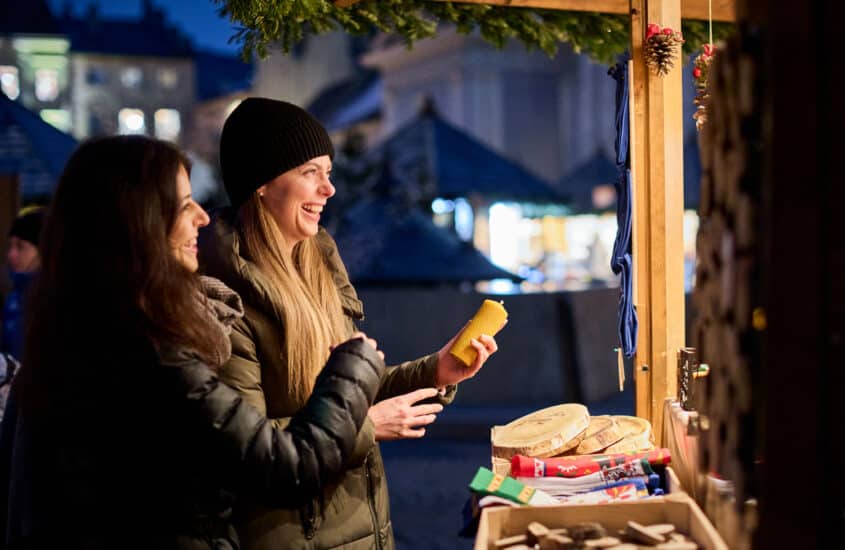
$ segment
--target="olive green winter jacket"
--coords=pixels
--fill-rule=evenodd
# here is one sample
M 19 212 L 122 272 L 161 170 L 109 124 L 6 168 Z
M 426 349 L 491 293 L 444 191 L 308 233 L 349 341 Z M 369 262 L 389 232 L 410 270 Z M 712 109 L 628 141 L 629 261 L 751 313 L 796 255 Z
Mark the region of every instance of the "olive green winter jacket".
M 368 418 L 358 435 L 355 452 L 348 462 L 347 472 L 339 484 L 327 487 L 322 497 L 297 510 L 268 509 L 244 500 L 236 511 L 236 525 L 245 550 L 319 549 L 342 548 L 349 550 L 368 549 L 391 550 L 394 545 L 384 467 L 375 436 L 374 426 Z M 269 282 L 243 253 L 231 212 L 223 211 L 199 237 L 204 272 L 221 280 L 240 294 L 245 305 L 245 315 L 235 325 L 232 334 L 232 358 L 220 371 L 221 379 L 239 391 L 247 402 L 281 425 L 285 425 L 298 410 L 288 395 L 286 385 L 288 364 L 284 354 L 285 329 L 280 305 L 270 299 Z M 435 385 L 436 353 L 423 358 L 388 368 L 382 381 L 376 401 Z M 354 330 L 354 321 L 363 318 L 362 304 L 349 280 L 333 239 L 321 228 L 317 238 L 340 294 L 343 309 L 349 319 L 350 331 Z M 455 387 L 451 385 L 438 401 L 446 405 L 454 399 Z

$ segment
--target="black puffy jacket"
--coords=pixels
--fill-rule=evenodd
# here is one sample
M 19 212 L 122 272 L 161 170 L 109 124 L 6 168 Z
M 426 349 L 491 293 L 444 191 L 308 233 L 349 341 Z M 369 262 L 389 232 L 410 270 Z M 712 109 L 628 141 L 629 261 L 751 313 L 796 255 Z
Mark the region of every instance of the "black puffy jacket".
M 26 376 L 16 378 L 0 434 L 0 530 L 0 548 L 169 549 L 239 549 L 239 541 L 228 519 L 234 494 L 249 494 L 272 506 L 298 506 L 316 495 L 341 472 L 378 387 L 384 364 L 373 348 L 359 339 L 338 346 L 320 375 L 310 401 L 285 430 L 279 429 L 249 406 L 207 366 L 187 353 L 165 361 L 151 349 L 129 352 L 120 344 L 105 341 L 98 350 L 96 368 L 70 353 L 68 369 L 60 403 L 52 403 L 41 411 L 15 403 Z

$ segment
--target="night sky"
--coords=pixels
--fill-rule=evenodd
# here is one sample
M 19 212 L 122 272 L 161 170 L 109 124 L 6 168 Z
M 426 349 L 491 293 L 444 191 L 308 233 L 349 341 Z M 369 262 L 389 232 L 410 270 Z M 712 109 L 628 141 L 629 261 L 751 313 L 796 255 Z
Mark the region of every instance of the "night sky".
M 153 0 L 153 4 L 165 11 L 167 21 L 178 26 L 201 48 L 223 52 L 236 53 L 239 48 L 233 44 L 227 44 L 227 40 L 234 34 L 232 24 L 217 14 L 217 5 L 211 0 Z M 139 17 L 143 0 L 47 0 L 56 16 L 61 14 L 65 5 L 71 5 L 75 14 L 79 15 L 85 12 L 89 4 L 98 4 L 100 15 L 115 17 Z

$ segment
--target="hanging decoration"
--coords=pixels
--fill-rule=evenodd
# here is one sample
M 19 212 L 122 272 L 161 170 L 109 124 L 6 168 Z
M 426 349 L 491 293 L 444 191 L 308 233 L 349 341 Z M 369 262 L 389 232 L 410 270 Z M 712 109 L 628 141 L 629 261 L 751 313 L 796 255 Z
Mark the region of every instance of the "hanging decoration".
M 696 96 L 693 103 L 696 105 L 696 110 L 693 116 L 696 126 L 696 128 L 699 132 L 707 120 L 707 110 L 710 99 L 709 86 L 709 80 L 710 68 L 715 52 L 715 47 L 713 44 L 712 0 L 708 0 L 708 34 L 709 38 L 708 43 L 703 46 L 703 51 L 696 58 L 693 65 L 693 73 Z
M 707 109 L 710 99 L 709 87 L 708 84 L 711 64 L 716 51 L 716 46 L 709 44 L 704 44 L 702 52 L 695 58 L 693 66 L 693 73 L 696 96 L 693 103 L 696 105 L 696 110 L 693 116 L 696 125 L 696 129 L 700 131 L 707 120 Z
M 658 25 L 653 23 L 648 25 L 644 49 L 644 53 L 647 65 L 659 76 L 665 76 L 673 67 L 680 50 L 680 46 L 684 43 L 683 34 L 668 27 L 662 28 Z

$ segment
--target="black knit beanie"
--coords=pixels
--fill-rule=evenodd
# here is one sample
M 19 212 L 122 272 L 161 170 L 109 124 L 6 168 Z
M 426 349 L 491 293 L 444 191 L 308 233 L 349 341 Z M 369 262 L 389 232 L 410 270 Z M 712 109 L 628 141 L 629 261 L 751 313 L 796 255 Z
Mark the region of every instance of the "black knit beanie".
M 258 188 L 279 175 L 316 157 L 324 155 L 334 157 L 334 149 L 328 134 L 321 124 L 305 110 L 291 103 L 264 98 L 252 97 L 242 101 L 226 120 L 222 132 L 220 146 L 220 161 L 224 186 L 232 205 L 237 208 Z
M 15 219 L 9 232 L 9 236 L 18 238 L 29 242 L 38 247 L 42 227 L 43 215 L 43 208 L 38 209 L 24 214 Z

